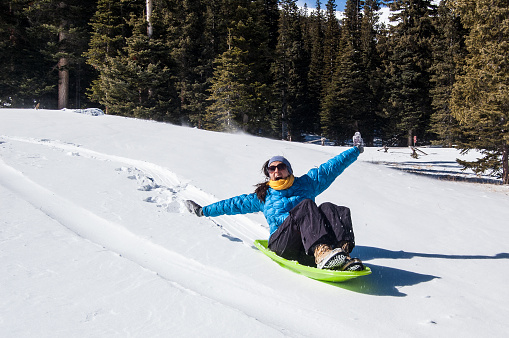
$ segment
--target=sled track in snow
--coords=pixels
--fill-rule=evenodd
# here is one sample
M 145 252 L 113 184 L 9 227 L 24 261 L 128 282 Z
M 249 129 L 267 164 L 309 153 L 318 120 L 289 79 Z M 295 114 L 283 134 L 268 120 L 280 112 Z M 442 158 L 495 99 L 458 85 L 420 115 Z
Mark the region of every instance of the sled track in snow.
M 184 211 L 183 200 L 192 199 L 202 204 L 209 204 L 217 201 L 216 198 L 184 180 L 180 179 L 177 175 L 168 169 L 156 164 L 144 161 L 113 155 L 107 154 L 84 148 L 78 145 L 71 143 L 66 143 L 54 140 L 11 137 L 7 137 L 3 136 L 2 138 L 14 141 L 22 142 L 45 146 L 66 151 L 69 155 L 82 157 L 91 159 L 115 162 L 122 166 L 116 170 L 133 173 L 129 178 L 137 180 L 140 186 L 140 190 L 167 190 L 177 193 L 173 196 L 174 202 L 179 203 L 178 212 Z M 230 216 L 221 216 L 210 220 L 219 226 L 226 235 L 238 237 L 248 245 L 253 245 L 254 240 L 266 237 L 266 232 L 253 222 L 242 215 L 239 215 L 234 218 Z M 155 198 L 146 202 L 159 202 Z M 168 204 L 168 200 L 162 203 Z
M 285 328 L 293 327 L 295 332 L 283 332 L 292 336 L 312 336 L 317 334 L 316 328 L 307 321 L 301 322 L 298 318 L 306 317 L 317 322 L 327 314 L 308 309 L 302 309 L 296 304 L 290 304 L 283 298 L 279 298 L 274 290 L 250 278 L 231 274 L 230 272 L 202 264 L 152 242 L 133 233 L 121 225 L 107 220 L 41 186 L 27 177 L 21 172 L 9 166 L 0 159 L 0 184 L 17 194 L 36 208 L 76 234 L 121 256 L 155 273 L 171 283 L 175 287 L 191 294 L 201 296 L 228 307 L 234 308 L 274 329 L 279 331 L 281 323 L 276 327 L 274 319 L 267 316 L 263 310 L 266 307 L 276 307 L 288 314 L 295 314 L 286 318 L 296 318 L 290 323 L 286 323 Z M 141 174 L 151 178 L 160 186 L 178 187 L 180 200 L 188 199 L 207 200 L 213 199 L 210 195 L 193 186 L 179 180 L 177 176 L 167 169 L 152 163 L 101 153 L 83 148 L 79 146 L 55 141 L 2 137 L 14 141 L 31 143 L 69 151 L 73 154 L 101 160 L 109 160 L 138 169 Z M 251 245 L 254 239 L 260 238 L 259 232 L 252 229 L 254 224 L 246 218 L 239 222 L 230 216 L 223 216 L 214 221 L 228 232 Z

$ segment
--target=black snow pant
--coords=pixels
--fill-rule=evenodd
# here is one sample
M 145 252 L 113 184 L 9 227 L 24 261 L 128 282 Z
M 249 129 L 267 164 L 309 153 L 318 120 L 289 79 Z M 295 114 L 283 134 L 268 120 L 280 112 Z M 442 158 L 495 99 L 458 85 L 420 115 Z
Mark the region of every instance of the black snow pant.
M 301 202 L 290 211 L 290 214 L 278 228 L 270 237 L 268 244 L 269 248 L 283 258 L 302 261 L 304 254 L 308 255 L 307 261 L 314 253 L 314 249 L 317 244 L 327 244 L 333 246 L 337 246 L 344 241 L 350 242 L 349 252 L 355 247 L 354 235 L 349 207 L 338 206 L 328 202 L 317 206 L 315 202 L 307 198 Z

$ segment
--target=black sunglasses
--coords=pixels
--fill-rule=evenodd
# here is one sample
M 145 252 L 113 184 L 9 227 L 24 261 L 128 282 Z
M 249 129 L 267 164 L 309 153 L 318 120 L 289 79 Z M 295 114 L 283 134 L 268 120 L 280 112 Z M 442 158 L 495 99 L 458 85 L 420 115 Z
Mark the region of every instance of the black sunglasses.
M 269 165 L 268 170 L 270 173 L 275 172 L 276 168 L 280 171 L 284 170 L 288 169 L 287 168 L 286 164 L 282 163 L 279 164 L 275 166 L 270 166 Z

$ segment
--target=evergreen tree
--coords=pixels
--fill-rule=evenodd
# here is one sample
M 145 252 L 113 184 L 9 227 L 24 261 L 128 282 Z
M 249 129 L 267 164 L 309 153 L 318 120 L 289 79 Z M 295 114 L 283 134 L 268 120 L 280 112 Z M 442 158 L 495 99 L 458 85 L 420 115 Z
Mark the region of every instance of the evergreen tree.
M 25 9 L 28 5 L 27 1 L 21 0 L 13 0 L 0 2 L 0 71 L 2 75 L 0 79 L 0 106 L 21 108 L 28 107 L 32 108 L 38 103 L 49 108 L 55 100 L 54 81 L 45 74 L 53 65 L 45 59 L 37 47 L 36 42 L 27 31 L 30 27 L 29 22 L 26 16 Z
M 252 93 L 254 100 L 249 114 L 249 118 L 245 127 L 254 132 L 265 134 L 270 131 L 270 102 L 272 99 L 272 94 L 269 89 L 272 82 L 271 74 L 267 71 L 270 67 L 274 59 L 274 53 L 273 44 L 271 40 L 272 21 L 274 18 L 274 11 L 277 11 L 277 2 L 273 1 L 257 0 L 231 0 L 226 1 L 223 20 L 231 34 L 235 46 L 246 53 L 242 55 L 243 62 L 250 68 L 249 77 L 245 80 L 250 84 L 250 88 L 255 88 L 258 90 Z
M 390 65 L 389 61 L 391 56 L 389 29 L 386 24 L 382 23 L 379 28 L 377 36 L 376 52 L 379 57 L 379 66 L 377 69 L 379 91 L 377 93 L 379 108 L 376 112 L 378 124 L 377 127 L 377 131 L 381 137 L 383 145 L 394 145 L 400 142 L 397 138 L 394 137 L 397 123 L 389 118 L 388 109 L 389 96 L 390 96 L 388 85 L 390 70 Z
M 262 0 L 264 4 L 264 16 L 268 29 L 269 37 L 268 35 L 269 43 L 269 50 L 275 50 L 277 43 L 278 34 L 279 16 L 280 15 L 279 10 L 279 0 Z
M 472 149 L 479 149 L 484 156 L 476 161 L 457 161 L 467 168 L 472 168 L 477 174 L 487 171 L 502 178 L 503 184 L 509 184 L 509 74 L 509 5 L 507 0 L 456 0 L 453 5 L 459 12 L 464 26 L 470 31 L 465 41 L 468 52 L 460 74 L 454 85 L 452 96 L 452 113 L 462 126 L 464 139 L 458 146 L 465 152 Z
M 103 101 L 106 95 L 103 91 L 103 86 L 99 75 L 106 71 L 106 59 L 117 56 L 125 46 L 125 38 L 131 35 L 130 28 L 127 24 L 127 22 L 131 13 L 140 13 L 142 10 L 141 3 L 130 3 L 125 1 L 111 0 L 98 0 L 97 9 L 91 20 L 90 24 L 92 31 L 88 49 L 84 54 L 87 58 L 87 63 L 93 67 L 98 74 L 97 78 L 92 82 L 92 86 L 89 89 L 89 97 L 94 101 L 99 102 Z M 106 111 L 108 114 L 108 107 L 106 106 Z
M 332 101 L 335 89 L 333 85 L 334 81 L 335 72 L 337 68 L 337 58 L 339 54 L 339 44 L 340 29 L 339 22 L 336 16 L 336 7 L 335 0 L 328 0 L 326 4 L 325 29 L 323 43 L 323 68 L 321 80 L 322 82 L 322 88 L 320 108 L 320 121 L 323 134 L 334 139 L 338 136 L 334 133 L 335 127 L 330 125 L 337 119 L 337 114 L 334 110 L 335 103 Z
M 417 136 L 420 140 L 424 139 L 429 128 L 429 122 L 432 111 L 430 93 L 429 95 L 430 81 L 431 49 L 430 42 L 434 34 L 431 19 L 434 7 L 429 0 L 396 0 L 391 4 L 392 20 L 398 24 L 390 28 L 390 34 L 387 42 L 390 52 L 386 72 L 387 100 L 385 110 L 388 117 L 394 121 L 395 128 L 392 132 L 395 137 L 407 137 L 407 145 L 413 145 L 413 136 Z
M 303 46 L 303 40 L 298 9 L 295 0 L 284 0 L 280 2 L 281 7 L 278 43 L 276 50 L 276 59 L 272 67 L 272 71 L 275 81 L 275 91 L 278 102 L 275 110 L 276 112 L 274 121 L 276 130 L 281 130 L 281 136 L 283 139 L 294 140 L 300 139 L 302 132 L 307 129 L 303 122 L 309 110 L 309 104 L 307 100 L 307 92 L 308 88 L 307 81 L 309 58 L 305 53 Z
M 322 91 L 323 89 L 322 98 L 330 91 L 330 85 L 332 82 L 334 76 L 334 72 L 336 68 L 336 60 L 339 50 L 339 37 L 340 31 L 339 22 L 336 16 L 336 7 L 335 0 L 328 0 L 326 6 L 326 15 L 325 19 L 326 25 L 323 42 L 323 54 L 324 60 L 323 62 Z
M 434 20 L 437 33 L 433 41 L 433 63 L 431 69 L 432 75 L 430 80 L 433 86 L 431 90 L 433 111 L 432 118 L 432 130 L 439 138 L 433 142 L 451 147 L 453 143 L 460 138 L 460 132 L 458 123 L 452 114 L 450 103 L 451 95 L 454 83 L 459 70 L 458 63 L 462 61 L 465 57 L 464 36 L 465 32 L 461 24 L 459 15 L 455 12 L 451 6 L 451 0 L 442 0 L 438 8 L 438 14 Z
M 300 25 L 302 33 L 303 45 L 303 46 L 306 51 L 306 52 L 310 54 L 312 41 L 311 40 L 311 30 L 309 16 L 309 10 L 307 4 L 308 3 L 305 3 L 303 8 L 299 9 Z
M 100 75 L 101 91 L 105 94 L 100 103 L 109 108 L 107 113 L 161 121 L 178 122 L 179 118 L 175 113 L 178 101 L 170 70 L 171 64 L 164 43 L 158 36 L 156 28 L 153 36 L 149 38 L 147 31 L 147 22 L 145 18 L 132 14 L 128 25 L 132 27 L 133 34 L 126 39 L 126 46 L 114 57 L 106 56 L 106 62 Z
M 217 45 L 217 36 L 210 31 L 216 25 L 218 5 L 217 0 L 207 2 L 200 0 L 165 0 L 165 13 L 161 15 L 164 23 L 166 47 L 171 58 L 176 63 L 172 72 L 175 78 L 175 84 L 179 100 L 179 112 L 182 122 L 189 123 L 203 129 L 203 119 L 206 111 L 209 83 L 212 73 L 213 62 L 215 55 L 214 49 Z
M 85 51 L 88 38 L 88 22 L 91 16 L 91 9 L 95 8 L 95 0 L 64 0 L 60 1 L 44 0 L 33 1 L 27 9 L 28 17 L 32 25 L 30 29 L 31 34 L 38 37 L 42 44 L 41 52 L 50 61 L 54 62 L 54 68 L 57 72 L 58 78 L 58 109 L 69 107 L 69 100 L 71 84 L 72 79 L 70 75 L 74 76 L 75 83 L 80 85 L 80 77 L 81 75 L 79 71 L 84 64 L 84 60 L 81 54 Z
M 378 12 L 380 8 L 380 0 L 365 0 L 363 8 L 363 15 L 361 21 L 360 43 L 361 63 L 364 76 L 364 111 L 362 117 L 362 122 L 359 130 L 362 132 L 363 138 L 368 145 L 372 145 L 375 135 L 381 136 L 382 120 L 379 116 L 381 112 L 381 98 L 383 89 L 381 67 L 381 57 L 377 48 L 381 28 L 380 28 Z
M 243 37 L 235 42 L 238 48 L 247 52 L 246 59 L 254 68 L 254 76 L 257 76 L 259 81 L 266 81 L 267 74 L 266 70 L 270 65 L 273 59 L 272 54 L 274 48 L 270 48 L 270 28 L 266 14 L 267 10 L 264 0 L 231 0 L 226 3 L 231 10 L 226 12 L 227 16 L 225 22 L 227 25 L 227 30 L 232 33 L 234 37 Z
M 322 103 L 322 117 L 321 121 L 324 135 L 328 138 L 334 140 L 342 144 L 355 129 L 354 124 L 355 116 L 353 115 L 359 112 L 353 110 L 359 94 L 355 74 L 355 52 L 351 44 L 345 43 L 341 48 L 341 52 L 335 74 L 329 90 Z
M 247 53 L 236 46 L 232 46 L 233 40 L 230 35 L 229 42 L 229 48 L 215 60 L 215 64 L 214 75 L 211 81 L 210 97 L 207 99 L 213 103 L 207 107 L 206 124 L 208 129 L 223 131 L 232 131 L 240 129 L 246 130 L 249 117 L 252 113 L 253 107 L 252 83 L 250 82 L 252 78 L 250 68 L 243 61 Z M 236 39 L 236 41 L 242 41 L 242 39 Z
M 316 8 L 312 13 L 310 19 L 310 38 L 311 42 L 310 61 L 308 78 L 309 88 L 308 94 L 309 100 L 309 114 L 311 118 L 310 123 L 313 127 L 311 131 L 315 133 L 320 132 L 320 109 L 322 90 L 322 80 L 324 68 L 324 29 L 325 21 L 321 9 L 320 0 L 317 0 L 316 4 Z
M 179 95 L 181 114 L 193 125 L 202 128 L 204 115 L 206 111 L 209 84 L 213 69 L 213 61 L 216 55 L 214 48 L 216 42 L 210 43 L 214 32 L 207 31 L 210 27 L 210 16 L 215 14 L 203 0 L 170 0 L 171 4 L 167 19 L 168 28 L 167 43 L 172 57 L 176 62 L 176 85 Z
M 347 139 L 352 135 L 354 131 L 358 131 L 363 123 L 367 109 L 366 103 L 369 102 L 368 84 L 363 67 L 360 48 L 361 18 L 361 13 L 360 2 L 356 0 L 348 0 L 346 6 L 345 17 L 342 25 L 339 52 L 337 60 L 337 67 L 331 85 L 331 90 L 329 90 L 324 100 L 322 111 L 322 122 L 325 135 L 328 137 L 342 142 Z

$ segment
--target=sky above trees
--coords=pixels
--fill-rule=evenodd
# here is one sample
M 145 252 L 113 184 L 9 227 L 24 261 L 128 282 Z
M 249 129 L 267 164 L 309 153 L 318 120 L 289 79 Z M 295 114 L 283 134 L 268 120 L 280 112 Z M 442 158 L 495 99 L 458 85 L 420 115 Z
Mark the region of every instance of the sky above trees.
M 307 3 L 308 8 L 315 8 L 316 6 L 316 1 L 310 0 L 298 0 L 297 3 L 299 7 L 303 7 L 305 3 L 306 5 Z M 337 0 L 336 3 L 338 11 L 344 11 L 346 3 L 346 1 L 344 0 Z M 326 1 L 322 1 L 322 7 L 325 8 L 325 5 Z

